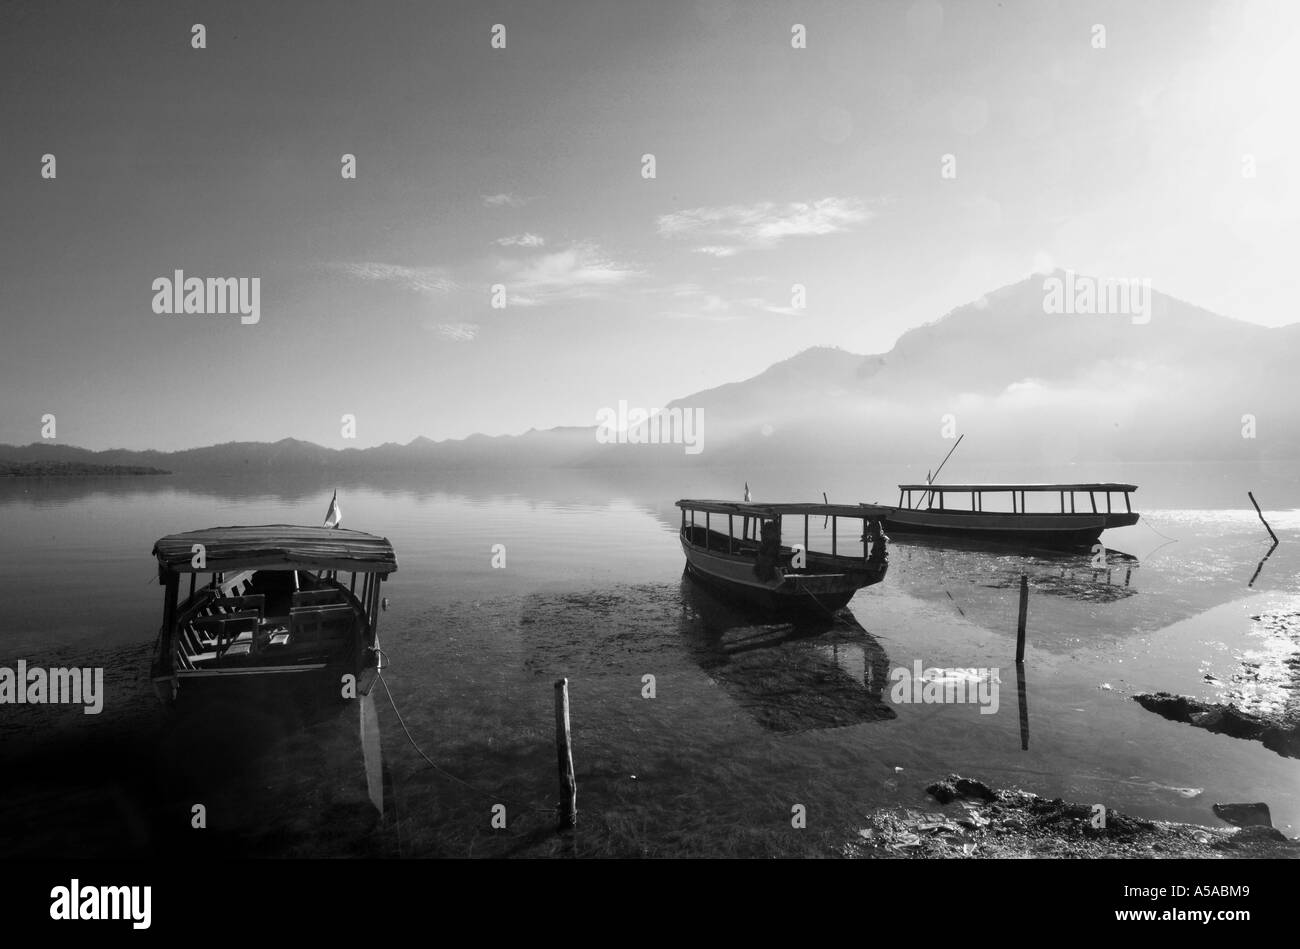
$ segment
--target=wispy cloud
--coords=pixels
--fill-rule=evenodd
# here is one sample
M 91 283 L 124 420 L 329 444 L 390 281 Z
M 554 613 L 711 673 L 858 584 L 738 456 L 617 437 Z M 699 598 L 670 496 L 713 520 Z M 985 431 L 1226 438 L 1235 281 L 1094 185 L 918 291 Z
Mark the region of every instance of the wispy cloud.
M 496 266 L 506 288 L 510 305 L 537 306 L 553 302 L 595 298 L 639 275 L 640 271 L 612 260 L 593 242 L 580 242 L 563 249 L 520 260 L 500 260 Z
M 344 274 L 357 280 L 390 283 L 418 292 L 444 294 L 457 289 L 457 284 L 446 276 L 445 271 L 438 268 L 413 267 L 375 262 L 340 262 L 326 265 L 328 270 Z
M 479 330 L 479 325 L 474 323 L 459 322 L 455 323 L 435 324 L 432 328 L 446 339 L 457 342 L 471 342 L 477 337 Z
M 744 250 L 769 248 L 790 237 L 825 235 L 844 231 L 869 220 L 874 215 L 861 200 L 850 198 L 827 197 L 813 202 L 791 202 L 783 204 L 764 202 L 754 204 L 695 208 L 663 215 L 658 218 L 658 233 L 664 238 L 702 241 L 695 251 L 719 257 L 731 256 Z
M 525 233 L 498 238 L 495 242 L 502 246 L 514 246 L 532 248 L 544 246 L 546 240 L 541 236 L 531 232 L 525 232 Z
M 667 308 L 659 314 L 670 319 L 688 319 L 715 322 L 728 322 L 746 319 L 763 314 L 790 316 L 802 315 L 791 306 L 775 305 L 760 297 L 729 298 L 713 290 L 703 288 L 696 284 L 687 283 L 670 286 L 665 290 L 672 298 Z
M 490 195 L 482 195 L 482 200 L 485 206 L 494 208 L 507 207 L 520 207 L 527 203 L 528 199 L 519 196 L 511 193 L 502 192 Z

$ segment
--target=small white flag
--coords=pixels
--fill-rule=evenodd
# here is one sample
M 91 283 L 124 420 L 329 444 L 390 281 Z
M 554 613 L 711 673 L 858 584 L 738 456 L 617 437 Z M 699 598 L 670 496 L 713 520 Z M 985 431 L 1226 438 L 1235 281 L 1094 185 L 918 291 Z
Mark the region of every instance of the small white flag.
M 325 518 L 324 526 L 328 528 L 336 528 L 340 526 L 341 520 L 341 515 L 337 500 L 337 489 L 335 491 Z
M 749 486 L 747 482 L 745 483 L 744 500 L 747 503 L 751 502 L 751 495 Z

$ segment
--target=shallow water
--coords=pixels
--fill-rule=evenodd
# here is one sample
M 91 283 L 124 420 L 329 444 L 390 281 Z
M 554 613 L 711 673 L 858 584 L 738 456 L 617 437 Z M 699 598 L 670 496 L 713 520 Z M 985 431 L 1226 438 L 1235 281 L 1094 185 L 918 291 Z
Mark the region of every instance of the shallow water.
M 14 592 L 0 634 L 0 665 L 103 666 L 108 700 L 97 717 L 67 707 L 5 706 L 0 710 L 0 751 L 6 771 L 0 853 L 161 853 L 178 849 L 270 855 L 835 855 L 877 805 L 926 805 L 924 785 L 951 771 L 1151 817 L 1215 824 L 1211 802 L 1267 800 L 1276 826 L 1294 836 L 1300 823 L 1300 763 L 1248 742 L 1163 720 L 1130 700 L 1135 691 L 1169 690 L 1223 701 L 1248 689 L 1262 703 L 1292 701 L 1286 681 L 1240 682 L 1241 661 L 1278 664 L 1286 655 L 1251 616 L 1300 610 L 1300 491 L 1284 467 L 1252 466 L 1113 466 L 1104 477 L 1138 483 L 1139 525 L 1106 534 L 1107 566 L 1095 568 L 1089 556 L 1037 557 L 894 542 L 886 582 L 861 592 L 834 626 L 774 624 L 737 610 L 683 577 L 675 498 L 736 496 L 747 475 L 731 472 L 537 472 L 428 478 L 398 474 L 338 485 L 345 525 L 390 537 L 400 557 L 379 634 L 390 664 L 370 703 L 379 741 L 363 742 L 359 705 L 232 698 L 221 707 L 165 717 L 146 681 L 149 653 L 162 611 L 150 546 L 162 534 L 225 523 L 319 522 L 335 484 L 313 479 L 21 481 L 0 485 L 0 569 Z M 870 471 L 766 472 L 755 498 L 893 501 L 897 471 Z M 997 713 L 981 714 L 978 705 L 894 702 L 892 672 L 921 666 L 987 670 L 976 678 L 999 685 Z M 552 683 L 569 678 L 581 822 L 572 839 L 553 834 L 556 782 Z M 1019 576 L 1030 578 L 1029 632 L 1022 705 L 1013 658 Z M 1261 569 L 1270 542 L 1244 494 L 1254 489 L 1282 542 Z M 1009 480 L 1015 472 L 965 470 L 963 480 Z M 493 544 L 506 545 L 506 568 L 491 567 Z M 437 768 L 414 751 L 388 696 L 412 735 Z M 807 829 L 791 828 L 793 806 L 807 810 Z M 206 829 L 192 828 L 194 805 L 205 807 Z M 504 806 L 505 829 L 493 829 L 494 806 Z M 1067 468 L 1034 477 L 1078 480 Z

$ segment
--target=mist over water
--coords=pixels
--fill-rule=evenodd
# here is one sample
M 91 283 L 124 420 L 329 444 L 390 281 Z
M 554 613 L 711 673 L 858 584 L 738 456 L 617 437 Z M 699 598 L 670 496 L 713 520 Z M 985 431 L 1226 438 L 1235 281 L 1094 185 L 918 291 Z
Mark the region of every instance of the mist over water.
M 895 501 L 897 482 L 925 479 L 898 466 L 817 470 L 541 471 L 380 476 L 338 484 L 304 477 L 15 480 L 0 486 L 0 569 L 14 592 L 0 636 L 0 665 L 103 666 L 107 700 L 97 717 L 68 706 L 5 706 L 0 721 L 6 809 L 19 804 L 43 833 L 0 844 L 3 853 L 147 853 L 198 846 L 189 830 L 190 805 L 202 800 L 211 819 L 202 845 L 217 852 L 275 855 L 548 855 L 556 849 L 552 681 L 569 677 L 581 820 L 574 846 L 584 855 L 834 855 L 875 806 L 925 803 L 924 786 L 951 771 L 1149 817 L 1215 824 L 1211 802 L 1267 800 L 1276 826 L 1293 837 L 1300 822 L 1300 765 L 1261 746 L 1167 721 L 1138 707 L 1133 692 L 1164 690 L 1226 701 L 1242 663 L 1271 649 L 1251 616 L 1300 608 L 1300 489 L 1283 464 L 1242 465 L 1135 465 L 1035 471 L 1031 480 L 1112 480 L 1136 483 L 1140 523 L 1102 536 L 1109 551 L 1101 569 L 1085 554 L 1049 557 L 894 542 L 886 581 L 857 594 L 848 621 L 792 627 L 742 613 L 683 578 L 677 498 L 738 498 L 747 479 L 757 500 Z M 356 704 L 250 702 L 168 717 L 148 685 L 148 658 L 163 612 L 151 544 L 167 533 L 225 524 L 319 523 L 337 486 L 346 526 L 389 537 L 399 555 L 379 633 L 389 664 L 383 678 L 411 734 L 440 770 L 430 767 L 410 745 L 382 685 L 371 695 L 380 726 L 382 813 L 368 782 Z M 890 670 L 922 666 L 1000 670 L 997 714 L 969 705 L 898 704 L 890 700 Z M 1014 656 L 1017 590 L 1023 572 L 1031 588 L 1023 738 Z M 944 472 L 945 480 L 1012 480 L 1028 472 L 967 466 Z M 1261 569 L 1270 541 L 1245 495 L 1252 489 L 1282 542 Z M 790 807 L 808 807 L 808 831 L 790 832 Z M 507 806 L 507 830 L 490 828 L 493 804 Z M 505 545 L 506 568 L 491 568 L 493 544 Z M 644 675 L 655 676 L 655 698 L 642 698 Z

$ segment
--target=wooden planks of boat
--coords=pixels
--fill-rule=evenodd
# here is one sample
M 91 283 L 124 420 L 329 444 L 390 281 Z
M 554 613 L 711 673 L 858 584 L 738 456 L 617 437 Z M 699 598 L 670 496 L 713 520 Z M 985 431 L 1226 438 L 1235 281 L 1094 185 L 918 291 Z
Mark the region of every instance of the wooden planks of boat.
M 880 527 L 885 509 L 868 505 L 790 504 L 762 504 L 684 499 L 676 502 L 682 513 L 680 538 L 689 574 L 724 595 L 776 613 L 809 613 L 832 614 L 847 605 L 858 590 L 882 581 L 888 571 L 887 541 Z M 831 524 L 832 548 L 829 552 L 809 550 L 809 520 L 822 517 Z M 839 522 L 843 519 L 861 521 L 861 555 L 840 551 Z M 782 528 L 790 521 L 802 522 L 803 542 L 782 544 Z M 718 517 L 719 529 L 713 529 L 713 518 Z M 720 530 L 725 517 L 726 531 Z

